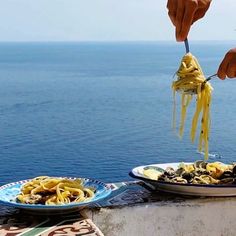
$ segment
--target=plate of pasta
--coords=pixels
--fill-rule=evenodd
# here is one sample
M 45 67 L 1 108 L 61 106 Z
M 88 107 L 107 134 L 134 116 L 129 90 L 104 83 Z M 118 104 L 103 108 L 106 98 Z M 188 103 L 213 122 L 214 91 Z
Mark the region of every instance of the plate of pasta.
M 74 209 L 86 206 L 92 204 L 105 198 L 112 192 L 111 188 L 106 184 L 97 180 L 82 178 L 58 177 L 39 176 L 32 179 L 24 180 L 7 184 L 0 187 L 0 203 L 22 209 L 34 210 L 45 211 L 43 210 L 50 211 L 65 210 Z
M 140 179 L 154 187 L 155 189 L 166 192 L 184 195 L 201 196 L 217 196 L 221 197 L 226 196 L 236 196 L 236 164 L 226 164 L 219 162 L 208 162 L 199 160 L 193 163 L 173 163 L 155 164 L 143 166 L 136 167 L 130 172 L 130 176 L 135 178 Z

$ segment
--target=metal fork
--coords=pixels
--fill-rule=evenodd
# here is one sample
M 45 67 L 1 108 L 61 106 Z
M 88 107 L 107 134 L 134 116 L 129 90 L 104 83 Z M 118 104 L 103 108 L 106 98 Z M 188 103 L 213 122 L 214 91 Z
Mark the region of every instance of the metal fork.
M 203 89 L 206 83 L 207 82 L 213 78 L 217 76 L 217 74 L 214 74 L 206 78 L 204 82 L 202 83 L 201 88 Z
M 206 78 L 206 81 L 205 79 L 204 83 L 210 80 L 215 77 L 217 77 L 217 74 L 214 74 Z
M 187 37 L 184 42 L 186 51 L 186 54 L 190 52 L 189 45 Z

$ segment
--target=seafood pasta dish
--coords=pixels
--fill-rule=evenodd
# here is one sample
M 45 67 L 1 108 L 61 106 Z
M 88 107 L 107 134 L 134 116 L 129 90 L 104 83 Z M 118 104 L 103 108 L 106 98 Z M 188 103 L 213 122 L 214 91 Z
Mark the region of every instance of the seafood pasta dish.
M 82 179 L 73 179 L 53 177 L 44 176 L 40 176 L 33 179 L 26 183 L 22 186 L 21 191 L 19 195 L 17 195 L 17 201 L 21 203 L 28 204 L 36 204 L 53 205 L 68 204 L 70 203 L 85 202 L 93 198 L 96 190 L 90 187 L 84 187 Z
M 210 163 L 203 161 L 196 161 L 195 163 L 189 164 L 180 163 L 177 169 L 171 168 L 173 167 L 168 167 L 164 170 L 160 172 L 160 168 L 156 168 L 155 166 L 147 166 L 143 171 L 143 175 L 148 178 L 154 180 L 165 182 L 175 183 L 190 184 L 206 184 L 219 185 L 236 184 L 236 164 L 224 164 L 220 162 L 214 162 Z

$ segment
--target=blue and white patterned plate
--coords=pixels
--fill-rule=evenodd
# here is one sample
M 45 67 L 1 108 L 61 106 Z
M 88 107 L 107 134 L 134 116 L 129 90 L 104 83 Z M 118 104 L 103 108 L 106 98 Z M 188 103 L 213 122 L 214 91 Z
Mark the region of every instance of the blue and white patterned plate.
M 84 178 L 81 178 L 85 187 L 92 187 L 96 190 L 95 195 L 92 199 L 85 202 L 72 203 L 68 204 L 58 205 L 54 205 L 32 204 L 23 204 L 16 201 L 16 197 L 20 192 L 22 186 L 27 182 L 31 181 L 31 179 L 19 181 L 20 182 L 15 182 L 4 185 L 0 187 L 0 203 L 10 206 L 22 209 L 32 210 L 47 211 L 51 211 L 66 210 L 79 208 L 90 205 L 107 197 L 111 192 L 112 191 L 110 187 L 104 183 L 97 180 L 88 179 Z M 76 179 L 74 178 L 68 178 L 71 179 Z
M 143 173 L 144 169 L 151 166 L 165 170 L 167 167 L 171 167 L 175 169 L 177 169 L 180 164 L 181 163 L 164 163 L 162 164 L 155 164 L 143 166 L 139 166 L 132 169 L 130 173 L 129 173 L 131 177 L 135 178 L 140 179 L 149 184 L 150 184 L 158 190 L 170 193 L 185 195 L 200 196 L 209 196 L 213 197 L 214 196 L 221 197 L 232 196 L 236 196 L 236 184 L 223 185 L 201 184 L 192 184 L 174 183 L 166 182 L 155 180 L 150 179 L 146 176 Z M 192 164 L 190 163 L 184 163 L 187 164 Z

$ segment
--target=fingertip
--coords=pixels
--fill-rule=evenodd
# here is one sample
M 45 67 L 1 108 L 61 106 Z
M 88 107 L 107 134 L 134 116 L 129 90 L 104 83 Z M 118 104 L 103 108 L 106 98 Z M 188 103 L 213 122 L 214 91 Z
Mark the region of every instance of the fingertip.
M 220 79 L 223 80 L 226 78 L 228 65 L 228 59 L 226 55 L 225 57 L 221 63 L 218 69 L 217 74 Z
M 178 42 L 182 42 L 188 37 L 184 37 L 180 34 L 176 32 L 176 41 Z
M 187 34 L 181 34 L 181 32 L 178 36 L 178 38 L 179 42 L 180 42 L 184 41 L 187 37 Z
M 177 40 L 175 41 L 180 42 L 179 37 L 179 33 L 178 35 L 177 28 L 175 33 L 176 39 Z
M 184 41 L 176 37 L 176 41 L 179 42 L 181 42 Z
M 226 76 L 226 74 L 222 73 L 224 72 L 218 71 L 217 74 L 218 78 L 222 80 L 225 80 Z

